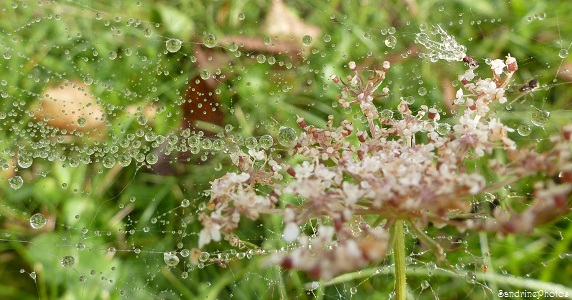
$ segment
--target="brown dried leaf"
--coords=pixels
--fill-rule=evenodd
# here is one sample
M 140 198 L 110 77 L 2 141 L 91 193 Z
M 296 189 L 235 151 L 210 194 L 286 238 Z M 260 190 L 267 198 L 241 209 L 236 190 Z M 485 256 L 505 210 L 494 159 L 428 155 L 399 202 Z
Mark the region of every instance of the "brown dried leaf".
M 273 0 L 272 5 L 266 17 L 264 24 L 264 32 L 273 37 L 277 37 L 280 39 L 288 39 L 292 38 L 301 43 L 302 39 L 305 35 L 310 35 L 315 41 L 321 31 L 317 26 L 307 23 L 302 20 L 297 16 L 284 4 L 282 0 Z
M 49 88 L 44 91 L 44 97 L 34 113 L 34 118 L 39 121 L 45 122 L 47 125 L 70 131 L 87 132 L 85 131 L 96 132 L 102 132 L 106 125 L 105 109 L 98 104 L 96 99 L 91 94 L 88 87 L 80 83 L 70 82 L 66 82 L 55 87 Z M 81 117 L 85 120 L 85 124 L 77 124 Z

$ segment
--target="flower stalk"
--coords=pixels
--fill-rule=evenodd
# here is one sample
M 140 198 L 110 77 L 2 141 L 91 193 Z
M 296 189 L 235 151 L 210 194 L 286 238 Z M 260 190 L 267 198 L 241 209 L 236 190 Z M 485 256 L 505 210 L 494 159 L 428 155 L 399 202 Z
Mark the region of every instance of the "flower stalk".
M 396 300 L 406 300 L 406 271 L 405 248 L 404 221 L 399 219 L 394 222 L 393 228 L 394 240 L 393 251 L 395 270 L 395 278 L 396 276 L 395 284 Z

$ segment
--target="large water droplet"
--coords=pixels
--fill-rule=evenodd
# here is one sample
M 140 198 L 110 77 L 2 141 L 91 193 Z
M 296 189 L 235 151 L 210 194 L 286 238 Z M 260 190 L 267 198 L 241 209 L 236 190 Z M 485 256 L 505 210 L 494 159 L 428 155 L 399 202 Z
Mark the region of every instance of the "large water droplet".
M 397 40 L 394 36 L 388 36 L 384 41 L 385 45 L 388 47 L 393 49 L 396 46 Z
M 44 215 L 43 215 L 40 213 L 36 213 L 30 217 L 30 226 L 35 229 L 39 229 L 43 227 L 44 227 L 47 222 L 47 220 Z
M 564 59 L 565 58 L 569 55 L 569 51 L 566 49 L 561 49 L 559 52 L 559 57 Z
M 258 142 L 260 146 L 264 149 L 267 149 L 273 146 L 274 142 L 272 136 L 268 135 L 264 135 L 260 137 Z
M 176 254 L 175 252 L 168 252 L 164 253 L 164 259 L 165 263 L 169 266 L 175 266 L 179 263 L 179 259 Z
M 306 46 L 310 46 L 312 44 L 313 38 L 309 35 L 305 35 L 302 39 L 302 43 Z
M 64 256 L 60 261 L 61 266 L 65 267 L 66 268 L 72 268 L 75 263 L 75 258 L 72 256 Z
M 517 128 L 517 132 L 522 136 L 526 136 L 530 135 L 530 134 L 532 130 L 531 126 L 527 124 L 522 124 Z
M 15 190 L 18 190 L 23 184 L 23 179 L 20 177 L 22 176 L 15 176 L 9 179 L 8 180 L 9 185 Z
M 550 116 L 550 112 L 546 110 L 542 109 L 535 108 L 532 113 L 531 122 L 535 125 L 541 127 L 548 121 Z
M 217 39 L 215 35 L 211 33 L 208 33 L 204 36 L 203 41 L 204 45 L 209 48 L 212 48 L 216 46 L 217 44 Z
M 174 53 L 180 50 L 182 46 L 182 41 L 178 39 L 168 39 L 166 42 L 166 48 L 169 52 Z
M 278 135 L 278 139 L 279 143 L 283 146 L 291 146 L 293 143 L 297 138 L 296 133 L 293 128 L 282 126 L 279 130 Z

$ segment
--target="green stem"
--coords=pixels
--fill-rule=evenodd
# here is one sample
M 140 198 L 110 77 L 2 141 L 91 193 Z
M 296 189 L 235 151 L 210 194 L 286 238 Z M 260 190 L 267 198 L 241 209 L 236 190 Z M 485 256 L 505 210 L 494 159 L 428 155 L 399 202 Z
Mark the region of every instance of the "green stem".
M 406 277 L 405 256 L 404 220 L 396 220 L 394 224 L 394 255 L 395 273 L 396 279 L 395 284 L 396 298 L 394 299 L 401 300 L 406 300 Z

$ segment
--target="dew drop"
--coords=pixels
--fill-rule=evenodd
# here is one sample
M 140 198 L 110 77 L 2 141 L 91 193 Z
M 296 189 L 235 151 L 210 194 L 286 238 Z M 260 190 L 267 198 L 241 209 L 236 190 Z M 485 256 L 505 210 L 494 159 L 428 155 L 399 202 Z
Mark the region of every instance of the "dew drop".
M 20 166 L 22 168 L 28 168 L 32 165 L 33 161 L 33 159 L 31 155 L 25 154 L 21 154 L 18 158 L 18 166 Z
M 8 180 L 9 185 L 15 190 L 17 190 L 22 187 L 23 183 L 23 178 L 22 180 L 21 176 L 15 176 L 9 179 Z
M 388 36 L 384 41 L 385 45 L 388 47 L 393 49 L 396 46 L 397 40 L 394 36 Z
M 186 249 L 182 249 L 180 252 L 180 255 L 183 257 L 188 257 L 190 254 L 190 250 Z
M 536 126 L 542 127 L 549 119 L 550 115 L 550 112 L 546 110 L 542 109 L 535 108 L 533 112 L 532 113 L 531 122 Z
M 526 124 L 521 124 L 517 129 L 518 134 L 520 134 L 522 136 L 529 136 L 532 131 L 532 129 L 530 125 Z
M 266 56 L 263 54 L 258 54 L 256 59 L 258 63 L 262 63 L 266 62 Z
M 179 263 L 179 259 L 176 254 L 175 252 L 165 252 L 164 255 L 164 259 L 165 263 L 169 266 L 175 266 Z
M 465 278 L 468 282 L 472 284 L 476 283 L 476 278 L 477 280 L 476 274 L 473 272 L 470 271 L 466 273 Z
M 421 283 L 421 287 L 423 290 L 429 288 L 430 286 L 429 282 L 426 280 L 425 280 Z
M 108 54 L 109 59 L 111 60 L 115 60 L 117 57 L 117 53 L 114 51 L 110 51 Z
M 278 135 L 278 139 L 279 143 L 283 146 L 291 146 L 297 138 L 296 133 L 293 128 L 282 126 L 279 130 Z
M 178 39 L 168 39 L 166 42 L 166 48 L 169 52 L 174 53 L 180 50 L 182 46 L 182 41 Z
M 569 55 L 569 51 L 566 49 L 561 49 L 559 52 L 559 57 L 564 59 L 565 58 Z
M 324 42 L 330 43 L 328 42 L 330 42 L 332 38 L 331 39 L 331 35 L 327 34 L 326 33 L 323 37 Z
M 151 28 L 145 28 L 143 31 L 145 37 L 151 37 L 152 33 L 152 32 Z
M 84 127 L 85 126 L 87 122 L 85 118 L 81 117 L 80 116 L 77 120 L 77 124 L 81 127 Z
M 393 118 L 393 111 L 389 109 L 385 109 L 380 112 L 380 118 L 382 119 L 389 120 Z
M 418 94 L 421 96 L 425 96 L 427 93 L 427 89 L 423 87 L 420 87 L 418 90 Z
M 308 46 L 310 46 L 312 44 L 313 38 L 309 35 L 305 35 L 302 39 L 302 41 L 303 45 Z
M 204 45 L 209 48 L 214 48 L 217 44 L 217 39 L 215 35 L 211 33 L 208 33 L 204 36 L 203 41 Z
M 36 213 L 30 217 L 30 226 L 35 229 L 39 229 L 45 226 L 47 222 L 47 221 L 46 217 L 42 214 L 40 213 Z
M 273 146 L 274 142 L 273 138 L 269 135 L 264 135 L 260 137 L 258 143 L 263 149 L 268 149 Z
M 148 164 L 153 165 L 158 162 L 158 156 L 156 154 L 152 153 L 148 153 L 146 156 L 146 160 Z
M 451 125 L 447 123 L 439 123 L 438 125 L 437 123 L 435 130 L 438 134 L 443 135 L 448 135 L 451 130 Z
M 248 149 L 255 149 L 258 145 L 258 143 L 255 137 L 249 137 L 245 139 L 244 144 Z
M 114 167 L 116 162 L 114 157 L 110 156 L 107 156 L 102 159 L 102 163 L 105 168 L 110 168 Z
M 61 266 L 67 268 L 72 268 L 75 263 L 75 258 L 72 256 L 64 256 L 60 261 Z
M 244 20 L 245 18 L 245 14 L 241 12 L 241 13 L 238 14 L 238 19 L 240 20 Z
M 190 205 L 190 201 L 188 199 L 184 199 L 181 203 L 181 206 L 184 207 L 188 207 Z
M 199 73 L 200 77 L 204 80 L 208 80 L 211 76 L 210 72 L 209 71 L 205 69 L 206 70 L 201 70 Z

